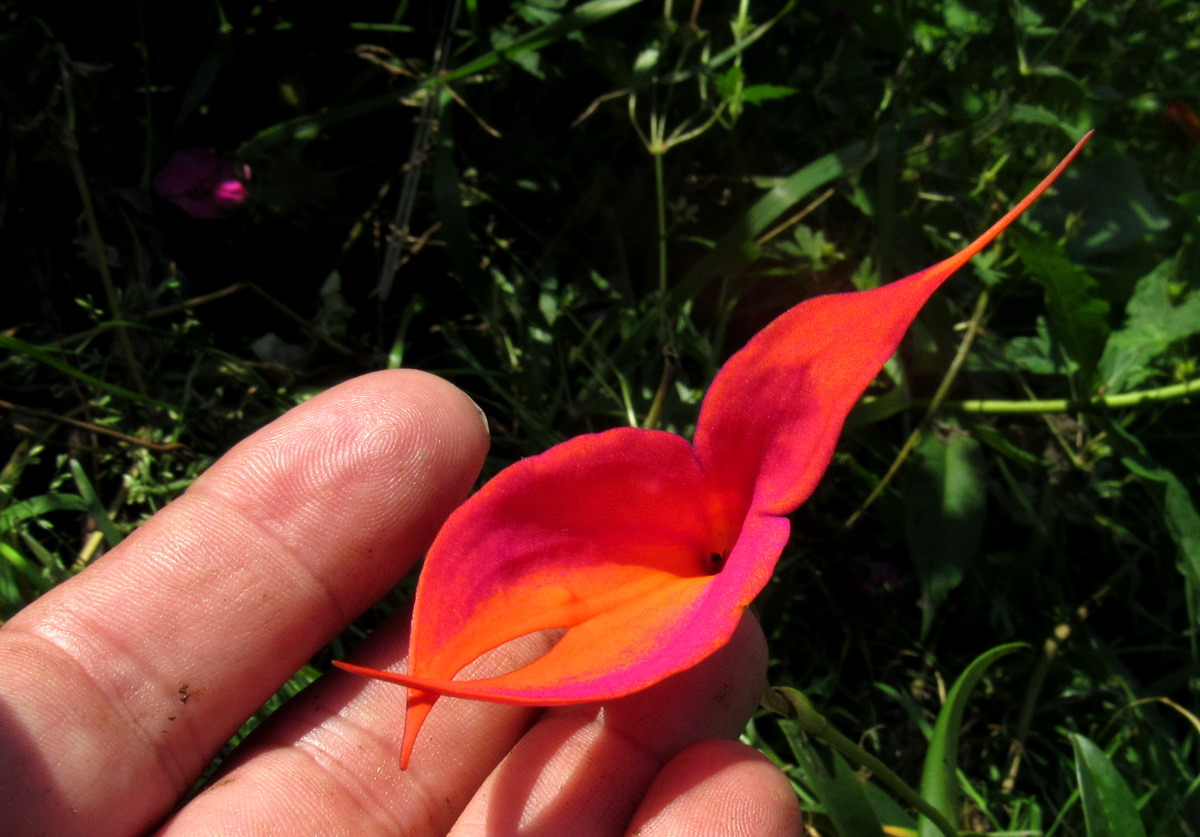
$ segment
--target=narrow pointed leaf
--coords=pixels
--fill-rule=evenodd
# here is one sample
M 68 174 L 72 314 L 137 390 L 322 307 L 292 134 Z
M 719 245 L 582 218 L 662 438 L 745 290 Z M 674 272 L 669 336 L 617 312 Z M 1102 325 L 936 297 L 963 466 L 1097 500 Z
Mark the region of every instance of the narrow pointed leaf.
M 690 299 L 711 279 L 719 275 L 735 275 L 756 258 L 759 248 L 756 241 L 771 225 L 802 200 L 823 186 L 864 165 L 871 157 L 867 142 L 857 141 L 825 155 L 778 182 L 750 207 L 684 277 L 672 294 L 673 300 Z
M 791 724 L 784 722 L 780 724 L 795 757 L 801 781 L 810 788 L 833 825 L 838 837 L 881 837 L 882 824 L 867 798 L 866 793 L 855 772 L 839 753 L 833 751 L 829 754 L 833 762 L 832 769 L 826 766 L 816 748 Z
M 958 742 L 967 703 L 973 690 L 991 665 L 1001 658 L 1029 647 L 1023 643 L 1009 643 L 994 648 L 977 657 L 954 683 L 936 721 L 923 768 L 921 788 L 921 796 L 953 824 L 958 825 L 958 780 L 957 776 Z M 934 837 L 941 832 L 932 821 L 923 817 L 919 820 L 918 832 L 921 837 Z
M 1139 815 L 1133 794 L 1105 753 L 1089 739 L 1079 734 L 1070 735 L 1075 754 L 1077 778 L 1088 837 L 1146 837 L 1146 831 Z

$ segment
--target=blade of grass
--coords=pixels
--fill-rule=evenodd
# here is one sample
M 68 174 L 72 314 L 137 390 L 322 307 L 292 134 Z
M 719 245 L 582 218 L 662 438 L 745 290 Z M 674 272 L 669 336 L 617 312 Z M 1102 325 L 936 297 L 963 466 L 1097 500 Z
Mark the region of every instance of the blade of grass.
M 869 770 L 901 799 L 922 813 L 926 817 L 922 821 L 931 823 L 946 837 L 957 837 L 957 832 L 949 820 L 942 816 L 941 812 L 909 786 L 884 763 L 834 728 L 826 717 L 817 712 L 805 695 L 797 690 L 789 688 L 773 688 L 768 691 L 764 699 L 764 706 L 794 721 L 806 732 L 820 738 L 843 755 Z
M 977 657 L 955 681 L 937 718 L 925 759 L 921 787 L 921 797 L 929 802 L 943 817 L 956 826 L 959 822 L 958 811 L 959 793 L 957 771 L 959 737 L 967 703 L 973 690 L 991 665 L 1005 656 L 1030 647 L 1024 643 L 1010 643 L 993 648 Z M 946 830 L 925 816 L 918 820 L 918 834 L 922 837 L 934 837 L 940 830 L 943 834 Z
M 40 595 L 52 588 L 56 582 L 14 547 L 0 540 L 0 555 L 5 559 L 5 565 L 25 578 Z M 20 594 L 13 580 L 9 577 L 5 584 L 7 589 L 3 602 L 8 603 L 18 603 Z
M 47 411 L 15 404 L 0 398 L 0 409 L 35 417 L 78 428 L 85 431 L 109 436 L 131 444 L 161 452 L 189 450 L 183 443 L 158 443 L 141 439 L 105 426 L 72 418 Z
M 582 4 L 550 23 L 537 27 L 507 43 L 503 48 L 494 50 L 447 73 L 439 79 L 430 80 L 435 84 L 450 83 L 462 78 L 482 72 L 496 66 L 502 61 L 524 53 L 536 51 L 572 33 L 600 22 L 643 1 L 639 0 L 592 0 Z
M 793 752 L 804 783 L 810 787 L 834 826 L 838 837 L 880 837 L 882 827 L 854 771 L 836 751 L 832 752 L 833 767 L 828 769 L 817 751 L 797 729 L 787 729 L 792 725 L 780 724 L 785 730 L 785 736 Z
M 0 512 L 0 535 L 10 532 L 18 525 L 27 520 L 36 518 L 55 511 L 87 511 L 90 505 L 86 499 L 78 495 L 54 493 L 33 497 L 17 502 Z
M 759 249 L 756 241 L 776 220 L 809 195 L 829 183 L 866 164 L 874 153 L 865 141 L 857 141 L 819 158 L 777 183 L 753 204 L 717 242 L 713 249 L 690 270 L 672 292 L 674 307 L 684 300 L 692 298 L 713 278 L 720 275 L 736 274 L 757 258 Z
M 43 572 L 48 578 L 49 586 L 53 586 L 67 577 L 69 573 L 65 564 L 59 555 L 49 550 L 30 535 L 28 531 L 22 529 L 19 533 L 21 538 L 29 552 L 33 553 L 42 566 Z
M 72 366 L 47 351 L 12 336 L 0 333 L 0 349 L 6 349 L 23 355 L 35 361 L 89 385 L 95 389 L 128 399 L 135 402 L 147 404 L 166 410 L 174 409 L 168 404 L 111 383 L 102 380 Z
M 114 547 L 122 540 L 122 536 L 112 521 L 104 504 L 100 499 L 95 489 L 79 461 L 73 457 L 69 463 L 73 479 L 80 495 L 86 503 L 86 508 L 110 548 Z

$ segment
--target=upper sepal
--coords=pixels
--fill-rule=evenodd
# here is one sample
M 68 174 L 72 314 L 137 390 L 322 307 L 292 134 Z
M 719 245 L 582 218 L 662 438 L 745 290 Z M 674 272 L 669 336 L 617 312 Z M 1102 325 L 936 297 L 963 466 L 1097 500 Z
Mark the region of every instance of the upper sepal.
M 1052 184 L 1091 137 L 1090 131 L 1040 184 L 981 235 L 956 255 L 906 278 L 872 290 L 817 297 L 798 304 L 764 328 L 720 369 L 704 399 L 695 436 L 695 450 L 704 468 L 716 481 L 752 496 L 751 509 L 768 514 L 789 514 L 811 494 L 829 464 L 847 415 L 895 349 L 929 296 L 950 276 L 999 235 Z

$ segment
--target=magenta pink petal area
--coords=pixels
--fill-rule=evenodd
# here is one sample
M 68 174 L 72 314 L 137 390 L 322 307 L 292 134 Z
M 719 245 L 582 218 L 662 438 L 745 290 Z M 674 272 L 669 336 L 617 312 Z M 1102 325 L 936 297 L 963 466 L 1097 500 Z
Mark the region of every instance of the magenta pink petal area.
M 576 438 L 502 471 L 449 519 L 432 548 L 418 587 L 410 655 L 413 677 L 447 681 L 484 652 L 517 637 L 548 628 L 570 628 L 546 656 L 506 677 L 455 685 L 491 699 L 528 701 L 591 700 L 634 691 L 693 664 L 729 639 L 745 606 L 764 585 L 786 537 L 786 520 L 770 525 L 757 520 L 741 538 L 745 500 L 715 487 L 701 470 L 689 444 L 679 436 L 655 431 L 621 429 Z

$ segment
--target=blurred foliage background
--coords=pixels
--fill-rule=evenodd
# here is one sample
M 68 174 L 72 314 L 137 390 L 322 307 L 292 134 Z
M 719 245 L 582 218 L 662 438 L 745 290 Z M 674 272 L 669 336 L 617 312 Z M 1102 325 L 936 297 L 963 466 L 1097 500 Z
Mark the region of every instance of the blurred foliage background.
M 446 375 L 486 409 L 494 434 L 488 473 L 575 434 L 631 423 L 691 434 L 703 390 L 722 361 L 771 318 L 809 295 L 888 282 L 950 255 L 1022 195 L 1090 128 L 1097 137 L 1049 196 L 936 297 L 854 416 L 823 486 L 795 515 L 793 540 L 757 610 L 773 643 L 772 682 L 801 689 L 835 725 L 885 762 L 962 829 L 1001 834 L 1197 834 L 1200 817 L 1198 614 L 1200 607 L 1200 445 L 1195 406 L 1200 387 L 1200 4 L 1175 0 L 844 0 L 626 0 L 415 3 L 339 5 L 0 3 L 0 270 L 0 615 L 4 618 L 92 561 L 177 493 L 232 443 L 318 390 L 368 370 L 406 365 Z M 745 733 L 792 776 L 814 833 L 850 835 L 932 828 L 791 722 L 763 715 Z M 264 712 L 311 680 L 406 594 L 404 585 L 295 677 Z M 188 149 L 212 168 L 173 190 L 164 179 Z M 934 720 L 953 705 L 949 740 Z M 976 659 L 1014 641 L 1028 650 Z M 218 198 L 217 179 L 243 190 Z

